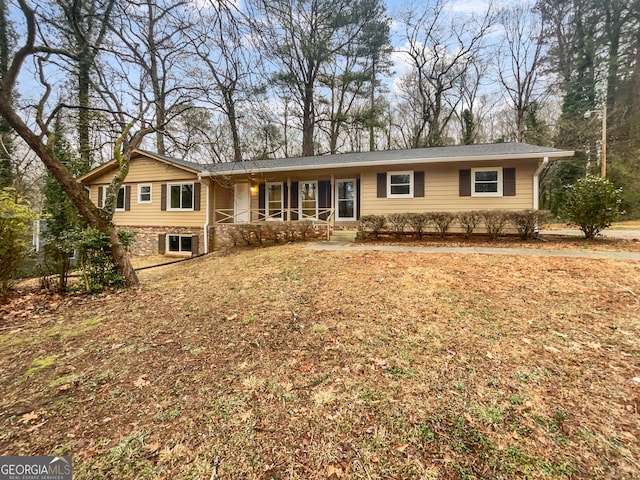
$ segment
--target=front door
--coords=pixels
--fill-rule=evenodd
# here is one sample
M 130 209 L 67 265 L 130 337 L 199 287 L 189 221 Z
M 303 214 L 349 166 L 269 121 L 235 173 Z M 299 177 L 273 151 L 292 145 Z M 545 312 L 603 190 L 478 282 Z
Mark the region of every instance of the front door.
M 236 183 L 234 189 L 234 223 L 248 223 L 250 220 L 250 203 L 251 199 L 249 183 Z
M 345 179 L 341 180 L 336 180 L 336 220 L 341 221 L 355 221 L 357 218 L 356 206 L 357 190 L 357 186 L 356 179 Z

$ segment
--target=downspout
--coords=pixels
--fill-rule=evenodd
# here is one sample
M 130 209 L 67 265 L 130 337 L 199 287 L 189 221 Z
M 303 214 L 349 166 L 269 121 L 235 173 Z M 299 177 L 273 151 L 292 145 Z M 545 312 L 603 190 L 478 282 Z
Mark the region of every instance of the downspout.
M 547 165 L 549 161 L 549 157 L 544 157 L 542 161 L 534 173 L 533 180 L 533 203 L 532 207 L 534 211 L 539 209 L 539 176 L 542 171 Z
M 211 183 L 210 178 L 208 178 L 206 184 L 205 206 L 206 210 L 205 217 L 205 222 L 203 226 L 204 240 L 204 253 L 207 254 L 209 253 L 209 236 L 210 214 L 210 193 Z M 201 173 L 198 174 L 198 178 L 202 183 L 202 175 Z
M 544 157 L 542 161 L 534 173 L 533 180 L 533 210 L 535 211 L 539 210 L 539 175 L 549 162 L 549 157 Z M 534 229 L 536 236 L 539 232 L 539 225 L 537 221 L 536 222 Z

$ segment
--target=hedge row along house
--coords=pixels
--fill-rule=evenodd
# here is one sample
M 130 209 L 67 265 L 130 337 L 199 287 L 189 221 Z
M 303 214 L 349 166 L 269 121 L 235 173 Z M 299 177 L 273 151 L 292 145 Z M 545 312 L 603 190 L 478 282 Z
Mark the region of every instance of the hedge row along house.
M 194 254 L 207 253 L 219 247 L 226 232 L 234 226 L 270 222 L 312 221 L 316 235 L 324 236 L 333 229 L 355 229 L 361 215 L 445 211 L 452 212 L 493 209 L 512 210 L 538 209 L 539 176 L 545 165 L 560 158 L 572 156 L 575 152 L 520 143 L 500 143 L 358 153 L 209 164 L 198 164 L 137 149 L 132 158 L 129 173 L 119 193 L 114 222 L 117 227 L 138 231 L 134 254 Z M 105 189 L 109 183 L 116 167 L 113 161 L 96 168 L 78 179 L 88 189 L 92 201 L 101 206 Z

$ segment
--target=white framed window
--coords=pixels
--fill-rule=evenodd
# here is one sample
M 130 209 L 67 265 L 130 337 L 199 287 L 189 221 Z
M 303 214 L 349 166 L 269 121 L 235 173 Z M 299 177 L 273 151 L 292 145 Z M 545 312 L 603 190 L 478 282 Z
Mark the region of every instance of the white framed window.
M 118 193 L 116 200 L 115 211 L 125 211 L 125 186 L 121 186 Z M 98 188 L 101 189 L 99 197 L 99 203 L 98 208 L 104 208 L 106 197 L 107 187 L 102 186 Z
M 172 253 L 192 253 L 192 235 L 167 235 L 167 246 L 166 251 Z
M 357 184 L 356 179 L 338 179 L 336 182 L 336 220 L 356 220 L 357 213 L 356 210 Z
M 174 184 L 167 184 L 167 189 L 168 201 L 167 210 L 187 210 L 194 211 L 194 183 L 176 183 Z
M 387 198 L 413 198 L 414 178 L 414 171 L 398 171 L 396 172 L 387 172 Z
M 471 170 L 471 195 L 477 197 L 501 197 L 503 194 L 502 167 L 498 167 L 494 168 L 475 168 Z
M 152 203 L 152 184 L 138 184 L 138 204 L 147 203 Z
M 300 218 L 303 220 L 317 220 L 318 216 L 318 183 L 315 181 L 307 181 L 299 183 L 299 200 Z
M 284 201 L 283 188 L 283 183 L 266 183 L 266 190 L 265 200 L 266 212 L 266 220 L 283 220 Z

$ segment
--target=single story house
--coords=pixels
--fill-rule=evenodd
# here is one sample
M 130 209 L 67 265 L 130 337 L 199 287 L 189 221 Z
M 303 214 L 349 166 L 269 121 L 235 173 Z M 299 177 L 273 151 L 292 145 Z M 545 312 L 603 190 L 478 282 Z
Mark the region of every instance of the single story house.
M 355 228 L 361 215 L 413 212 L 446 211 L 450 212 L 489 209 L 519 210 L 538 209 L 539 174 L 549 162 L 574 155 L 572 151 L 515 143 L 497 143 L 355 153 L 210 164 L 197 164 L 138 149 L 131 160 L 129 173 L 118 197 L 114 221 L 117 226 L 138 231 L 136 253 L 163 253 L 188 254 L 207 253 L 214 248 L 218 227 L 233 224 L 310 220 L 327 228 Z M 116 167 L 114 160 L 96 168 L 78 179 L 88 188 L 92 201 L 99 206 Z

